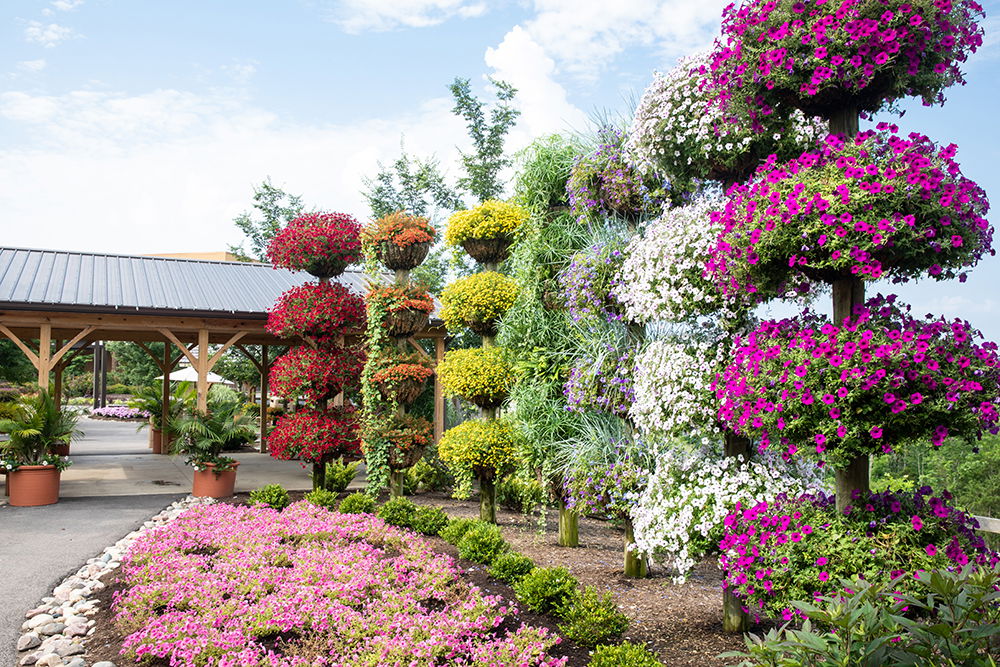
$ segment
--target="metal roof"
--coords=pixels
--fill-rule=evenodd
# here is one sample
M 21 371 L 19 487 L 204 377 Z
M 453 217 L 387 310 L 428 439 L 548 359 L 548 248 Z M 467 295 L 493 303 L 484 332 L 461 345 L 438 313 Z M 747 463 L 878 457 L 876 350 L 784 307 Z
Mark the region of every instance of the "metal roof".
M 197 314 L 208 316 L 266 317 L 266 312 L 283 292 L 313 278 L 305 273 L 273 268 L 266 264 L 123 255 L 0 247 L 0 309 L 52 309 L 87 312 L 116 312 L 127 311 L 152 314 Z M 359 295 L 365 293 L 368 276 L 358 270 L 349 270 L 335 279 Z

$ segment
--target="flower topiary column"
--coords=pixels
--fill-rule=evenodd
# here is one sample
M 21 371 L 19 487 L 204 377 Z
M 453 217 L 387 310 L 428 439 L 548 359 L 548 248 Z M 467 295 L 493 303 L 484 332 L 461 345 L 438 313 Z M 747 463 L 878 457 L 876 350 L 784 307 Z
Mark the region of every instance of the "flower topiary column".
M 390 285 L 373 284 L 368 295 L 368 321 L 366 343 L 368 358 L 362 377 L 364 445 L 368 471 L 369 492 L 378 493 L 388 483 L 392 497 L 402 497 L 405 470 L 418 461 L 433 437 L 433 425 L 425 419 L 407 414 L 407 407 L 418 399 L 434 372 L 432 364 L 411 345 L 412 336 L 425 328 L 434 309 L 434 300 L 425 289 L 410 282 L 410 272 L 424 261 L 436 234 L 428 219 L 399 211 L 373 221 L 363 232 L 363 245 L 372 269 L 380 265 L 394 272 L 394 280 Z
M 362 361 L 359 350 L 344 345 L 345 334 L 358 331 L 364 323 L 364 302 L 343 285 L 329 281 L 360 259 L 359 225 L 350 215 L 338 213 L 316 213 L 297 218 L 275 236 L 268 248 L 268 256 L 275 267 L 308 272 L 319 280 L 315 283 L 306 283 L 285 292 L 269 312 L 267 330 L 276 336 L 306 340 L 310 345 L 292 348 L 275 362 L 269 377 L 270 387 L 294 406 L 301 400 L 308 406 L 291 412 L 281 418 L 268 439 L 271 455 L 281 459 L 296 459 L 312 465 L 313 489 L 325 488 L 326 463 L 336 458 L 356 459 L 360 453 L 358 425 L 353 406 L 329 406 L 349 387 L 357 383 Z
M 482 336 L 482 347 L 478 349 L 454 350 L 447 353 L 439 368 L 439 377 L 446 394 L 460 397 L 478 406 L 481 412 L 481 421 L 462 424 L 446 432 L 442 438 L 440 456 L 454 471 L 459 480 L 468 480 L 468 484 L 460 483 L 456 491 L 459 496 L 471 493 L 471 475 L 478 477 L 480 492 L 480 519 L 496 524 L 496 481 L 511 472 L 519 452 L 517 431 L 505 420 L 497 420 L 497 413 L 515 380 L 511 353 L 494 344 L 499 319 L 513 305 L 518 289 L 516 281 L 497 272 L 499 265 L 507 258 L 517 230 L 527 220 L 527 212 L 515 205 L 491 199 L 472 209 L 455 213 L 450 219 L 445 239 L 450 246 L 460 246 L 484 267 L 484 271 L 454 282 L 447 287 L 442 295 L 442 316 L 449 331 L 458 332 L 468 327 Z

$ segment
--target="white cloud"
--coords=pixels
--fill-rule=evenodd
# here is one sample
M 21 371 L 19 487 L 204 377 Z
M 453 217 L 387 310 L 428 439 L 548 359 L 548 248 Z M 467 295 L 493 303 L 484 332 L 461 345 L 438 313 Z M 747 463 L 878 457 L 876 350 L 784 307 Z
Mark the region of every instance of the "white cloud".
M 70 11 L 78 7 L 84 3 L 84 0 L 55 0 L 51 3 L 52 6 L 61 11 Z
M 484 14 L 487 10 L 486 2 L 470 0 L 340 0 L 331 14 L 331 19 L 340 25 L 346 32 L 355 34 L 367 31 L 384 31 L 404 27 L 417 28 L 437 25 L 455 17 L 462 18 L 472 18 Z
M 29 42 L 41 45 L 46 48 L 50 48 L 54 47 L 64 40 L 77 36 L 77 33 L 71 28 L 53 23 L 47 24 L 33 20 L 28 22 L 24 32 L 25 39 Z
M 24 72 L 37 72 L 43 70 L 47 64 L 45 59 L 38 59 L 36 60 L 20 61 L 17 65 L 17 69 Z
M 355 125 L 295 125 L 236 96 L 201 96 L 179 90 L 159 90 L 136 96 L 80 91 L 56 97 L 14 92 L 0 95 L 0 125 L 5 131 L 0 136 L 20 137 L 21 145 L 0 145 L 0 210 L 4 210 L 4 245 L 137 253 L 167 251 L 219 250 L 240 239 L 231 219 L 251 206 L 252 187 L 268 177 L 292 193 L 302 194 L 307 205 L 349 212 L 363 219 L 368 211 L 360 194 L 362 175 L 373 175 L 378 161 L 389 162 L 398 155 L 401 134 L 405 134 L 407 151 L 424 156 L 436 153 L 446 167 L 455 164 L 454 146 L 465 136 L 461 121 L 450 113 L 451 99 L 432 99 L 396 117 L 369 120 Z
M 250 81 L 257 71 L 257 61 L 248 61 L 244 62 L 235 62 L 230 65 L 221 66 L 221 70 L 233 80 L 236 84 L 244 84 Z

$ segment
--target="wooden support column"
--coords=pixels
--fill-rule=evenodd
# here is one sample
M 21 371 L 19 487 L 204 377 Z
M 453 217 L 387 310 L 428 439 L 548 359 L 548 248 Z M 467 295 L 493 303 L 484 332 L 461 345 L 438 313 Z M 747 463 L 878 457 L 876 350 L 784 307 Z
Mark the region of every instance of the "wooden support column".
M 197 409 L 199 413 L 204 414 L 207 412 L 207 402 L 209 386 L 207 377 L 209 369 L 210 354 L 209 349 L 209 331 L 201 328 L 198 332 L 198 349 L 196 369 L 198 374 L 197 387 Z
M 433 421 L 434 429 L 434 439 L 435 443 L 439 442 L 443 434 L 445 425 L 445 406 L 442 386 L 437 373 L 435 369 L 434 388 L 434 417 Z M 445 341 L 444 337 L 439 337 L 435 339 L 435 358 L 436 364 L 440 364 L 444 358 L 445 352 Z
M 51 368 L 51 344 L 52 338 L 51 334 L 52 330 L 51 324 L 41 324 L 40 329 L 38 357 L 38 362 L 36 366 L 38 373 L 38 384 L 40 389 L 44 390 L 48 390 L 49 386 L 49 376 Z

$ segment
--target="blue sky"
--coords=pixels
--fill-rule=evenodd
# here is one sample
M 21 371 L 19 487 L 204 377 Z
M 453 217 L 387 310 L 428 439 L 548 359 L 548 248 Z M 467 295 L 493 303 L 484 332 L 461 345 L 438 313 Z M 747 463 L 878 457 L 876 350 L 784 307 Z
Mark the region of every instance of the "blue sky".
M 136 253 L 219 250 L 238 240 L 231 219 L 250 206 L 252 187 L 266 177 L 318 208 L 366 214 L 360 194 L 361 178 L 398 154 L 402 136 L 410 153 L 437 156 L 454 176 L 456 148 L 464 145 L 464 127 L 451 113 L 447 86 L 455 76 L 468 77 L 482 94 L 486 76 L 498 76 L 518 86 L 522 119 L 510 138 L 514 149 L 549 131 L 582 130 L 595 110 L 623 113 L 649 82 L 654 69 L 668 69 L 678 57 L 712 42 L 724 0 L 509 0 L 285 0 L 4 0 L 0 5 L 0 210 L 3 245 Z M 899 125 L 924 132 L 941 143 L 957 142 L 963 170 L 1000 201 L 1000 0 L 985 2 L 987 45 L 967 65 L 968 86 L 951 90 L 945 107 L 924 108 L 912 103 Z M 1000 339 L 1000 259 L 985 260 L 965 285 L 923 283 L 898 289 L 918 310 L 968 318 L 994 340 Z

